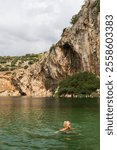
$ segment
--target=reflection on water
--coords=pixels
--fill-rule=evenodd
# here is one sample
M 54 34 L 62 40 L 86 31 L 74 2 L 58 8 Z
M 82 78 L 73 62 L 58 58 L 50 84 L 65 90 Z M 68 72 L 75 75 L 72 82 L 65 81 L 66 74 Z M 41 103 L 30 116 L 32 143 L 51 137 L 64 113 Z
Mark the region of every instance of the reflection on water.
M 22 150 L 26 149 L 31 150 L 35 149 L 50 150 L 77 150 L 99 150 L 99 105 L 97 99 L 64 99 L 56 100 L 53 98 L 42 98 L 20 97 L 1 97 L 0 100 L 0 150 Z M 74 129 L 72 132 L 64 133 L 55 132 L 59 129 L 62 128 L 64 120 L 70 120 Z

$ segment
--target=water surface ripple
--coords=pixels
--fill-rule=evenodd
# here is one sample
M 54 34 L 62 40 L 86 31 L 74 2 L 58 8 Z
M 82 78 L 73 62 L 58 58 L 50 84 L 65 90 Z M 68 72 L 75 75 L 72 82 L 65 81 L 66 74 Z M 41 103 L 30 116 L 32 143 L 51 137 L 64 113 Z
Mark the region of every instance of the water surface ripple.
M 99 150 L 99 106 L 98 99 L 67 99 L 63 98 L 58 100 L 53 98 L 41 98 L 19 97 L 0 97 L 0 150 L 58 150 Z M 63 125 L 63 120 L 70 120 L 74 129 L 72 132 L 63 133 L 57 132 Z

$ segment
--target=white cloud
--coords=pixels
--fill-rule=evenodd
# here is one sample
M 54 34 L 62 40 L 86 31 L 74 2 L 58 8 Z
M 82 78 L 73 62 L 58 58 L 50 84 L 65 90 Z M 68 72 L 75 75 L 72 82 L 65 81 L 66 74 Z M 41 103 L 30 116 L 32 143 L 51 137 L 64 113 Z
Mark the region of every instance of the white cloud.
M 0 55 L 22 55 L 26 53 L 38 53 L 49 49 L 50 46 L 58 41 L 62 32 L 62 29 L 70 25 L 69 23 L 72 16 L 73 15 L 78 12 L 80 8 L 83 3 L 83 0 L 0 0 Z

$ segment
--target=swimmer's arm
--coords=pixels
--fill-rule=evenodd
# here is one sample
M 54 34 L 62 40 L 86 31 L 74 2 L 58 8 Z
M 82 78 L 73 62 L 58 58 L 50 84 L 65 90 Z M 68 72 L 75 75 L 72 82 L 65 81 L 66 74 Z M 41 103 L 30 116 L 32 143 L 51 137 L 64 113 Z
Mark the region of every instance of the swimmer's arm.
M 68 130 L 65 128 L 63 128 L 55 132 L 56 133 Z
M 63 128 L 58 131 L 65 131 L 69 128 Z

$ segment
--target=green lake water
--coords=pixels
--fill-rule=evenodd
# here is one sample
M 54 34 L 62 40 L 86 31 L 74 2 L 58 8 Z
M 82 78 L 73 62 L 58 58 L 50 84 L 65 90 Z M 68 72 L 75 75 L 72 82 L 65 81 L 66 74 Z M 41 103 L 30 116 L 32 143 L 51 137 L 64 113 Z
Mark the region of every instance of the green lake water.
M 100 125 L 99 118 L 100 120 L 99 109 L 99 100 L 97 99 L 82 98 L 76 99 L 67 99 L 63 98 L 58 100 L 53 98 L 39 98 L 17 97 L 0 97 L 0 150 L 99 150 L 100 144 Z M 63 127 L 63 120 L 68 120 L 72 122 L 73 131 L 61 133 L 56 131 Z

